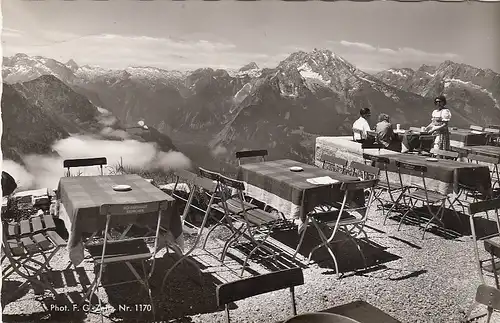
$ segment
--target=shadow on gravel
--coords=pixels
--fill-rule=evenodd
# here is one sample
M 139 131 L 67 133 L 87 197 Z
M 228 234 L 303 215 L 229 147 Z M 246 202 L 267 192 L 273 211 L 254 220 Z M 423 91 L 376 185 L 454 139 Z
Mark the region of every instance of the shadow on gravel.
M 331 246 L 337 260 L 340 272 L 344 273 L 354 271 L 365 269 L 363 259 L 355 244 L 351 241 L 347 240 L 345 241 L 332 243 Z M 380 245 L 372 241 L 364 239 L 355 239 L 359 245 L 365 257 L 367 268 L 375 267 L 388 262 L 400 259 L 400 257 L 386 251 L 387 248 Z M 320 237 L 314 228 L 310 228 L 306 233 L 299 252 L 302 256 L 307 258 L 310 252 L 313 248 L 321 243 Z M 311 262 L 315 262 L 322 268 L 335 269 L 333 261 L 325 246 L 316 250 L 312 255 Z M 299 237 L 295 229 L 290 231 L 283 231 L 273 234 L 273 238 L 288 246 L 293 249 L 296 249 L 298 243 Z M 343 240 L 347 238 L 345 234 L 339 231 L 336 236 L 336 240 Z M 324 274 L 330 274 L 329 271 Z
M 156 260 L 155 270 L 149 282 L 156 310 L 155 321 L 175 319 L 179 322 L 191 322 L 187 316 L 203 313 L 209 313 L 218 311 L 215 293 L 216 285 L 223 283 L 208 273 L 202 273 L 200 282 L 200 273 L 192 266 L 185 263 L 178 266 L 170 275 L 164 289 L 160 289 L 165 274 L 178 258 L 169 254 Z M 108 296 L 109 304 L 115 308 L 115 312 L 111 316 L 116 319 L 123 320 L 127 322 L 152 322 L 153 318 L 149 306 L 149 297 L 144 287 L 137 282 L 127 284 L 105 287 Z M 122 265 L 120 268 L 108 268 L 114 278 L 108 277 L 104 284 L 114 281 L 134 280 L 132 273 Z M 201 268 L 205 268 L 202 264 L 191 258 Z
M 456 215 L 451 209 L 446 209 L 443 218 L 444 227 L 434 219 L 427 229 L 427 233 L 431 233 L 445 239 L 451 240 L 471 235 L 471 230 L 469 222 L 469 215 L 463 213 L 458 210 Z M 474 223 L 478 240 L 489 235 L 496 233 L 497 227 L 492 214 L 489 219 L 478 216 L 474 217 Z M 418 214 L 411 212 L 407 215 L 403 221 L 403 225 L 421 226 L 423 228 L 425 225 L 432 217 L 429 213 L 427 207 L 414 208 Z M 399 223 L 403 214 L 393 214 L 389 219 L 398 223 Z M 436 207 L 433 211 L 437 211 Z

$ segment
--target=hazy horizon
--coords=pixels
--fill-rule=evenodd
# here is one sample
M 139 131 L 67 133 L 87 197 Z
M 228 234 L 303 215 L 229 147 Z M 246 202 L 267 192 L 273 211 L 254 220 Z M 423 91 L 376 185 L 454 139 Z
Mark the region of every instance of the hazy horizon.
M 424 64 L 437 65 L 447 60 L 500 72 L 500 36 L 500 2 L 449 3 L 433 2 L 402 3 L 398 2 L 250 2 L 139 2 L 89 1 L 81 2 L 25 1 L 21 2 L 3 1 L 2 5 L 3 19 L 2 39 L 3 55 L 9 57 L 19 53 L 56 59 L 64 64 L 71 58 L 80 66 L 89 65 L 109 69 L 122 69 L 132 66 L 184 71 L 207 67 L 211 68 L 238 69 L 253 61 L 261 68 L 272 68 L 292 53 L 301 50 L 309 52 L 315 48 L 328 49 L 365 71 L 371 73 L 390 68 L 417 68 Z

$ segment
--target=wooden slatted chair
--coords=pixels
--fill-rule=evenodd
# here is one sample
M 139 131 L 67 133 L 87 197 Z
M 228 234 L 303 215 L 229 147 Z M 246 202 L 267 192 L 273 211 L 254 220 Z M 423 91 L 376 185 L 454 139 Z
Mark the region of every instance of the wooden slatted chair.
M 336 258 L 330 244 L 341 240 L 334 241 L 337 232 L 341 229 L 346 233 L 347 241 L 352 241 L 356 246 L 362 257 L 365 267 L 367 266 L 365 257 L 359 244 L 355 239 L 362 234 L 367 240 L 368 238 L 364 226 L 367 220 L 374 195 L 374 189 L 378 183 L 378 179 L 371 179 L 362 181 L 342 183 L 340 190 L 343 191 L 343 199 L 337 213 L 330 210 L 327 212 L 319 212 L 315 211 L 311 212 L 307 215 L 308 222 L 310 221 L 316 229 L 322 242 L 310 251 L 308 259 L 308 264 L 314 252 L 322 247 L 326 247 L 334 263 L 337 276 L 340 279 L 340 274 Z M 370 195 L 367 202 L 362 206 L 351 206 L 348 197 L 360 190 L 370 190 Z M 307 223 L 302 233 L 295 254 L 299 253 L 298 252 L 308 227 Z M 331 229 L 331 233 L 329 233 L 329 238 L 323 231 L 320 225 L 325 225 Z M 321 186 L 313 189 L 320 190 L 325 190 Z
M 80 167 L 99 166 L 101 175 L 103 175 L 103 166 L 108 164 L 107 163 L 107 159 L 104 157 L 97 157 L 99 158 L 94 158 L 74 159 L 70 159 L 64 160 L 63 165 L 63 167 L 67 169 L 66 177 L 67 176 L 71 176 L 70 168 Z
M 2 245 L 2 261 L 8 258 L 9 262 L 3 269 L 2 272 L 3 279 L 8 278 L 12 273 L 16 273 L 26 280 L 14 293 L 9 295 L 9 298 L 14 297 L 27 283 L 31 283 L 51 292 L 57 297 L 56 292 L 49 282 L 45 281 L 44 275 L 50 270 L 50 261 L 62 247 L 66 246 L 66 241 L 59 236 L 55 230 L 56 226 L 52 217 L 48 215 L 32 217 L 28 220 L 23 220 L 19 222 L 3 222 Z M 35 259 L 42 256 L 43 260 Z
M 353 141 L 363 140 L 363 131 L 359 129 L 354 128 L 352 129 L 353 135 Z M 356 134 L 360 136 L 358 137 L 361 139 L 356 139 Z
M 287 288 L 289 288 L 291 295 L 292 314 L 294 317 L 297 313 L 296 308 L 294 288 L 296 286 L 304 285 L 304 279 L 302 271 L 300 268 L 292 268 L 239 280 L 217 286 L 216 293 L 218 307 L 225 306 L 226 322 L 230 323 L 230 313 L 228 304 L 237 301 L 262 294 Z
M 485 128 L 484 131 L 485 132 L 487 133 L 487 145 L 489 145 L 498 146 L 500 143 L 500 129 L 492 128 Z
M 337 157 L 328 155 L 324 153 L 321 157 L 320 162 L 322 162 L 322 168 L 325 169 L 327 165 L 332 167 L 334 171 L 339 172 L 345 175 L 348 171 L 348 161 L 342 158 Z
M 236 158 L 238 162 L 238 165 L 241 165 L 241 160 L 247 158 L 259 158 L 263 161 L 265 161 L 265 157 L 268 156 L 268 151 L 264 149 L 265 150 L 253 150 L 239 151 L 235 153 Z
M 93 295 L 99 287 L 111 286 L 125 283 L 140 282 L 147 292 L 150 300 L 153 318 L 155 317 L 155 308 L 149 284 L 149 280 L 154 270 L 155 264 L 155 256 L 157 252 L 162 211 L 171 206 L 167 201 L 142 203 L 124 204 L 105 204 L 100 207 L 100 214 L 107 217 L 104 232 L 104 238 L 102 242 L 90 244 L 85 246 L 91 257 L 93 262 L 99 269 L 93 281 L 85 294 L 83 301 L 92 299 Z M 153 236 L 149 234 L 139 237 L 123 237 L 119 240 L 110 240 L 110 229 L 115 225 L 119 223 L 129 222 L 134 222 L 136 217 L 142 214 L 155 214 L 156 220 L 156 229 Z M 102 276 L 104 267 L 111 264 L 123 264 L 128 267 L 136 279 L 128 281 L 102 285 Z M 138 273 L 131 263 L 141 263 L 143 271 L 143 278 Z M 99 297 L 99 307 L 102 320 L 103 318 L 103 308 Z M 152 252 L 146 244 L 152 240 L 153 247 Z M 146 268 L 146 261 L 151 263 L 149 271 Z
M 470 222 L 473 238 L 475 256 L 475 260 L 481 282 L 477 289 L 475 299 L 467 312 L 463 321 L 461 322 L 469 322 L 478 318 L 483 315 L 477 316 L 473 318 L 470 317 L 474 308 L 481 304 L 487 307 L 487 322 L 489 323 L 494 310 L 500 311 L 500 287 L 498 275 L 498 269 L 496 259 L 500 258 L 500 245 L 495 241 L 490 238 L 484 239 L 484 248 L 490 256 L 489 259 L 481 260 L 476 239 L 474 223 L 474 216 L 479 213 L 493 211 L 495 211 L 495 216 L 497 227 L 500 233 L 500 222 L 499 217 L 500 199 L 493 200 L 489 200 L 469 204 Z M 495 286 L 488 285 L 485 280 L 483 268 L 483 263 L 489 261 L 491 264 L 491 270 L 494 276 Z
M 420 143 L 418 148 L 417 149 L 418 154 L 422 154 L 425 152 L 430 151 L 433 147 L 436 135 L 420 135 L 419 137 L 419 141 Z
M 216 202 L 212 207 L 212 209 L 217 211 L 223 215 L 221 219 L 215 223 L 208 232 L 203 243 L 202 247 L 205 251 L 210 234 L 215 231 L 216 228 L 221 225 L 224 225 L 228 228 L 233 232 L 235 231 L 231 221 L 228 221 L 228 217 L 225 211 L 224 205 L 222 203 L 223 198 L 227 198 L 226 204 L 233 212 L 238 213 L 242 211 L 237 198 L 232 197 L 233 193 L 232 191 L 224 191 L 228 189 L 220 184 L 220 174 L 203 168 L 199 167 L 200 176 L 211 180 L 217 184 L 216 189 Z M 256 209 L 259 207 L 245 200 L 245 204 L 248 209 Z
M 394 205 L 393 205 L 389 211 L 398 206 L 406 210 L 401 219 L 398 228 L 399 232 L 402 223 L 408 214 L 412 212 L 418 215 L 418 212 L 415 212 L 416 203 L 421 202 L 427 209 L 431 217 L 423 228 L 423 232 L 422 239 L 424 239 L 428 226 L 431 224 L 432 220 L 436 220 L 444 227 L 442 219 L 445 209 L 445 203 L 448 201 L 452 209 L 459 220 L 461 219 L 456 212 L 448 196 L 432 190 L 428 189 L 426 181 L 426 177 L 427 167 L 422 165 L 415 164 L 396 161 L 400 182 L 401 186 L 405 188 Z M 409 171 L 413 175 L 421 177 L 421 186 L 407 185 L 403 185 L 402 173 L 404 170 Z M 438 205 L 438 210 L 434 211 L 432 207 Z M 400 204 L 401 199 L 405 200 L 405 205 Z
M 459 157 L 459 152 L 440 150 L 441 149 L 432 148 L 430 152 L 434 157 L 444 159 L 449 159 L 457 161 Z
M 273 259 L 276 257 L 276 252 L 264 244 L 273 231 L 281 224 L 287 220 L 284 216 L 280 218 L 275 214 L 269 213 L 258 208 L 248 208 L 244 198 L 244 191 L 245 189 L 244 182 L 220 175 L 219 182 L 226 192 L 234 190 L 235 194 L 222 199 L 221 204 L 226 218 L 244 223 L 238 229 L 234 228 L 232 235 L 227 240 L 222 250 L 221 261 L 224 262 L 225 257 L 230 246 L 242 236 L 246 237 L 254 246 L 247 256 L 243 264 L 240 276 L 243 276 L 246 267 L 249 259 L 257 250 L 261 249 L 266 250 Z M 229 204 L 235 201 L 237 201 L 237 206 Z
M 456 152 L 460 155 L 459 156 L 458 158 L 462 160 L 465 159 L 468 155 L 470 151 L 470 150 L 464 147 L 461 147 L 451 146 L 451 151 Z

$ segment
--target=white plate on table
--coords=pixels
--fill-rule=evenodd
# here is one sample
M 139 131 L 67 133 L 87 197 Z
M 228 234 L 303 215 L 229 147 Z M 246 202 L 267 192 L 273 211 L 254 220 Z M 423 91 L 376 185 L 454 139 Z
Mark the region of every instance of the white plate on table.
M 130 191 L 132 189 L 130 185 L 115 185 L 111 188 L 113 188 L 113 190 L 118 191 Z
M 289 170 L 295 172 L 299 172 L 303 171 L 303 168 L 302 167 L 294 166 L 292 167 L 290 167 Z
M 439 160 L 436 158 L 426 158 L 427 161 L 436 162 Z

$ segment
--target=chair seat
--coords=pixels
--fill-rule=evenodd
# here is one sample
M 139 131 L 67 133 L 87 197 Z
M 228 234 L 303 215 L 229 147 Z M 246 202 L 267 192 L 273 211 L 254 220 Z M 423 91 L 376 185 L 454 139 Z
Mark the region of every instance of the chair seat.
M 334 226 L 337 220 L 338 216 L 338 209 L 337 211 L 324 212 L 314 213 L 309 215 L 315 219 L 320 222 L 330 227 Z M 353 215 L 348 211 L 344 211 L 339 222 L 339 226 L 350 225 L 357 224 L 363 222 L 361 215 L 359 218 Z
M 250 224 L 257 226 L 261 226 L 267 224 L 271 224 L 280 219 L 279 217 L 274 216 L 270 213 L 260 209 L 252 209 L 246 212 L 248 216 L 247 217 Z
M 7 242 L 12 252 L 13 256 L 18 257 L 23 256 L 29 254 L 33 255 L 54 249 L 62 247 L 66 245 L 66 241 L 59 236 L 55 231 L 47 231 L 43 232 L 14 238 L 14 237 L 7 240 Z
M 143 240 L 130 240 L 128 241 L 107 241 L 103 264 L 111 263 L 142 261 L 152 258 L 152 254 L 146 244 Z M 87 246 L 87 249 L 94 261 L 99 264 L 101 263 L 101 259 L 103 247 L 103 244 L 94 244 L 96 245 Z
M 389 190 L 389 186 L 391 191 L 395 190 L 399 190 L 403 189 L 403 187 L 400 183 L 392 182 L 383 181 L 379 181 L 378 185 L 376 186 L 384 190 Z
M 427 197 L 430 203 L 432 203 L 439 202 L 447 198 L 447 196 L 439 193 L 427 190 L 427 194 L 426 196 L 426 191 L 423 189 L 417 188 L 416 190 L 408 193 L 403 194 L 408 197 L 423 201 L 427 201 Z
M 241 203 L 241 200 L 238 198 L 233 198 L 226 200 L 227 208 L 228 206 L 228 211 L 232 213 L 233 214 L 239 214 L 243 211 Z M 215 204 L 212 207 L 212 208 L 222 213 L 224 213 L 224 204 L 225 203 L 222 202 Z M 244 206 L 246 211 L 257 209 L 258 209 L 258 206 L 254 205 L 254 204 L 244 201 Z

